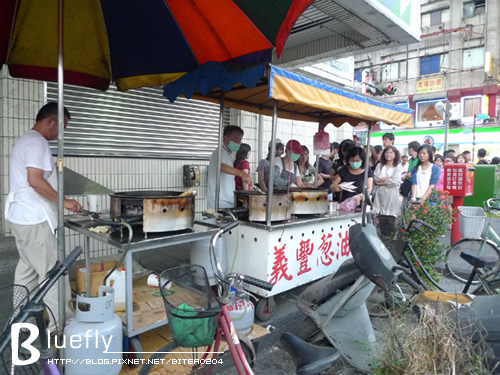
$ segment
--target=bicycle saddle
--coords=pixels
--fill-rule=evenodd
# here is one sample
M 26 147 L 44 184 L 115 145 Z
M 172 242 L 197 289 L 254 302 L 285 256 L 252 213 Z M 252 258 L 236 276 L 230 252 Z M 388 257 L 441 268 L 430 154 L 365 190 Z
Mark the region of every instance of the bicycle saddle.
M 303 375 L 315 374 L 332 366 L 340 359 L 341 355 L 339 351 L 332 347 L 324 347 L 310 344 L 290 333 L 286 332 L 281 337 L 281 341 L 285 346 L 286 350 L 290 354 L 296 365 L 296 374 Z
M 494 256 L 479 256 L 475 254 L 464 251 L 462 251 L 460 255 L 461 258 L 468 262 L 468 263 L 474 267 L 483 268 L 488 268 L 496 266 L 499 262 L 498 258 Z

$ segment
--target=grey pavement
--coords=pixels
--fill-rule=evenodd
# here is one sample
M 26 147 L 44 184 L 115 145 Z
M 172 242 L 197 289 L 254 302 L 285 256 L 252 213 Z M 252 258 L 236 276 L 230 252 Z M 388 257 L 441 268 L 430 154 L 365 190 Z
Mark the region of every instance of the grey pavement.
M 276 313 L 270 320 L 264 323 L 258 323 L 269 329 L 271 333 L 256 340 L 257 362 L 254 370 L 256 374 L 269 374 L 276 375 L 295 374 L 295 366 L 292 360 L 279 341 L 281 334 L 288 331 L 293 333 L 300 337 L 305 338 L 309 337 L 316 329 L 313 323 L 298 310 L 295 305 L 296 298 L 306 286 L 303 286 L 275 296 L 277 307 Z M 0 286 L 8 285 L 13 283 L 13 276 L 18 257 L 13 237 L 0 236 L 0 256 L 2 260 L 0 264 Z M 162 258 L 165 254 L 152 251 L 140 258 L 151 265 L 165 269 L 167 260 Z M 344 363 L 340 363 L 334 368 L 327 370 L 322 374 L 357 375 L 357 371 Z M 445 290 L 452 292 L 460 292 L 464 285 L 444 275 L 440 283 Z M 185 254 L 177 254 L 176 262 L 181 262 L 188 257 L 187 251 Z M 500 220 L 493 220 L 492 226 L 500 234 Z M 449 229 L 442 241 L 449 246 L 451 233 Z M 224 374 L 232 374 L 237 372 L 229 365 Z M 232 361 L 228 356 L 226 363 Z M 8 306 L 11 304 L 2 304 L 2 306 Z

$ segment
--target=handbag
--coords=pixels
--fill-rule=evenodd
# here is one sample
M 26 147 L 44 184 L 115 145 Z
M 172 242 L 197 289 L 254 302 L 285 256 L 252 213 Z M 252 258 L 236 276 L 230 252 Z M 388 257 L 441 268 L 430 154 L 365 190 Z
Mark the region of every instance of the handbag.
M 403 183 L 401 184 L 400 189 L 400 194 L 404 197 L 408 197 L 411 191 L 412 184 L 411 180 L 405 179 Z

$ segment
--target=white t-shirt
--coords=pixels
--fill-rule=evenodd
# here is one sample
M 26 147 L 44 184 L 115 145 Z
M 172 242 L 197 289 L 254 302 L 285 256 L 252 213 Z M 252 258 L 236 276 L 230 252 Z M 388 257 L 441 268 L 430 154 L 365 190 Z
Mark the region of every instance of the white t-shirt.
M 221 170 L 220 178 L 219 208 L 229 208 L 234 207 L 234 197 L 235 183 L 234 176 L 224 173 Z M 208 171 L 207 207 L 207 209 L 215 209 L 215 192 L 216 186 L 217 164 L 216 162 L 218 153 L 218 148 L 216 148 L 211 155 Z M 224 146 L 221 153 L 221 163 L 224 163 L 232 167 L 233 163 L 232 153 L 228 151 Z
M 279 174 L 281 175 L 283 168 L 283 164 L 281 156 L 274 159 L 274 164 L 279 170 Z M 292 170 L 289 170 L 287 167 L 286 170 L 292 173 L 295 177 L 300 176 L 300 173 L 298 168 L 296 164 L 294 163 L 292 163 Z M 292 183 L 295 183 L 295 181 L 292 181 Z
M 29 186 L 27 178 L 27 169 L 28 167 L 44 170 L 43 176 L 46 180 L 50 177 L 54 169 L 54 161 L 49 148 L 49 142 L 38 132 L 34 130 L 30 130 L 21 136 L 14 146 L 10 163 L 10 191 L 15 194 L 14 199 L 10 206 L 6 219 L 14 223 L 24 225 L 31 225 L 40 223 L 46 221 L 46 216 L 40 204 L 36 192 Z

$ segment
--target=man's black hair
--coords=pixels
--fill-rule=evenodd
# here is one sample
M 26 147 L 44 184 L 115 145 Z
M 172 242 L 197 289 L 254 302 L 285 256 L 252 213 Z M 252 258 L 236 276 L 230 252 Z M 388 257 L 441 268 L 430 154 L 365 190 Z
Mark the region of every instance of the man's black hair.
M 467 155 L 472 153 L 468 150 L 466 150 L 463 152 L 461 153 L 465 155 L 467 154 Z
M 479 157 L 483 158 L 485 157 L 487 152 L 486 151 L 486 150 L 482 148 L 478 150 L 477 155 Z
M 235 125 L 227 125 L 226 127 L 225 125 L 223 132 L 223 136 L 226 136 L 230 134 L 234 131 L 236 131 L 240 132 L 243 137 L 244 133 L 244 132 L 242 128 Z
M 377 146 L 374 146 L 374 148 L 377 154 L 380 154 L 383 150 L 383 146 L 379 145 L 375 145 Z
M 341 145 L 337 142 L 333 142 L 331 143 L 330 144 L 330 151 L 333 151 L 335 149 L 339 150 L 340 146 Z
M 391 141 L 395 141 L 395 137 L 393 133 L 389 132 L 388 132 L 384 134 L 382 138 L 386 138 L 390 140 Z
M 417 141 L 413 141 L 408 144 L 408 148 L 418 152 L 418 150 L 420 147 L 420 143 Z
M 49 102 L 40 109 L 36 117 L 36 122 L 44 120 L 46 118 L 55 116 L 56 118 L 58 115 L 58 103 L 54 102 Z M 72 119 L 69 112 L 65 106 L 64 111 L 64 116 L 68 118 L 68 119 Z

